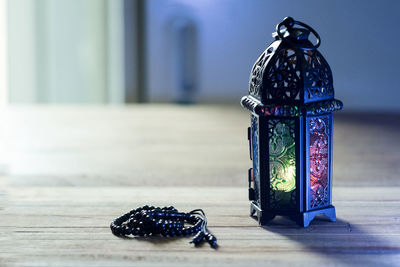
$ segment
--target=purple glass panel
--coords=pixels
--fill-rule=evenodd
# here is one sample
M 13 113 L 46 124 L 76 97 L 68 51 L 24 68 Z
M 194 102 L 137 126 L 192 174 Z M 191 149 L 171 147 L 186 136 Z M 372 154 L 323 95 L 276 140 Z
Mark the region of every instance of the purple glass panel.
M 329 116 L 322 116 L 320 117 L 310 118 L 309 122 L 310 132 L 310 203 L 310 208 L 317 208 L 325 206 L 329 203 L 329 137 L 328 133 L 329 121 Z

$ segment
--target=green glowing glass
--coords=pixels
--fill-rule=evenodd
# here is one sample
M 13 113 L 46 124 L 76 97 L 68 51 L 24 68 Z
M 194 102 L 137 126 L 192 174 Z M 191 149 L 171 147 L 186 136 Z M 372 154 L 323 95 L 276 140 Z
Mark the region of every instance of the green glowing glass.
M 269 154 L 270 176 L 270 189 L 271 187 L 270 203 L 272 208 L 282 208 L 286 207 L 289 208 L 295 206 L 296 170 L 295 153 L 294 120 L 269 120 Z

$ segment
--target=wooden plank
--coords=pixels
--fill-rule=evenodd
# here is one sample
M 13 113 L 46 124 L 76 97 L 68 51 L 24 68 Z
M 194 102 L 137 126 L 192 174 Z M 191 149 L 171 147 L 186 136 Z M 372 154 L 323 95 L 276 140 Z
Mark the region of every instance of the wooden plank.
M 146 266 L 232 266 L 278 264 L 301 266 L 337 265 L 351 265 L 355 263 L 369 265 L 397 265 L 400 258 L 400 227 L 399 220 L 400 188 L 392 187 L 371 188 L 365 187 L 352 189 L 340 187 L 335 188 L 336 205 L 338 212 L 338 222 L 333 223 L 322 220 L 315 221 L 306 229 L 298 227 L 286 218 L 278 218 L 266 227 L 259 227 L 256 221 L 248 217 L 248 205 L 245 188 L 202 187 L 198 188 L 107 187 L 6 187 L 7 204 L 0 214 L 0 239 L 0 263 L 12 266 Z M 108 227 L 112 219 L 133 207 L 147 202 L 157 204 L 173 204 L 184 210 L 200 207 L 205 208 L 210 224 L 210 228 L 219 238 L 220 248 L 215 252 L 207 246 L 195 248 L 188 244 L 189 238 L 166 239 L 160 238 L 144 238 L 123 239 L 113 236 Z

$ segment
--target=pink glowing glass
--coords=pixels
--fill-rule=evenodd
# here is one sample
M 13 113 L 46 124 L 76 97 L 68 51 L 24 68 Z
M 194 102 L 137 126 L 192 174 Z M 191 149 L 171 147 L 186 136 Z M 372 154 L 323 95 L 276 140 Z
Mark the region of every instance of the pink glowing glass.
M 327 128 L 329 124 L 329 119 L 326 115 L 321 117 L 311 118 L 309 126 L 310 128 L 310 207 L 313 208 L 321 207 L 327 205 L 329 201 L 329 138 L 327 132 Z

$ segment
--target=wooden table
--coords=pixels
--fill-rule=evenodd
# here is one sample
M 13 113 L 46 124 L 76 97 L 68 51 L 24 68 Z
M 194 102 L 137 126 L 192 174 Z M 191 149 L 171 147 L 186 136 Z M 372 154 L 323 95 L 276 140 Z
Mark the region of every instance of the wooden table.
M 287 219 L 279 217 L 265 227 L 259 227 L 256 221 L 249 217 L 249 204 L 247 198 L 246 171 L 249 165 L 245 131 L 248 123 L 248 113 L 234 107 L 198 106 L 141 105 L 129 107 L 14 107 L 2 112 L 0 138 L 0 266 L 244 266 L 293 265 L 297 266 L 346 265 L 400 266 L 400 184 L 399 180 L 400 142 L 399 115 L 388 116 L 351 114 L 336 117 L 334 137 L 335 158 L 333 200 L 337 210 L 338 222 L 332 223 L 322 219 L 313 221 L 307 229 L 300 228 Z M 168 239 L 158 238 L 121 239 L 112 235 L 109 229 L 111 220 L 126 211 L 143 204 L 172 205 L 185 211 L 200 207 L 204 209 L 208 217 L 210 230 L 218 237 L 220 248 L 214 252 L 208 245 L 196 248 L 188 244 L 189 238 Z

